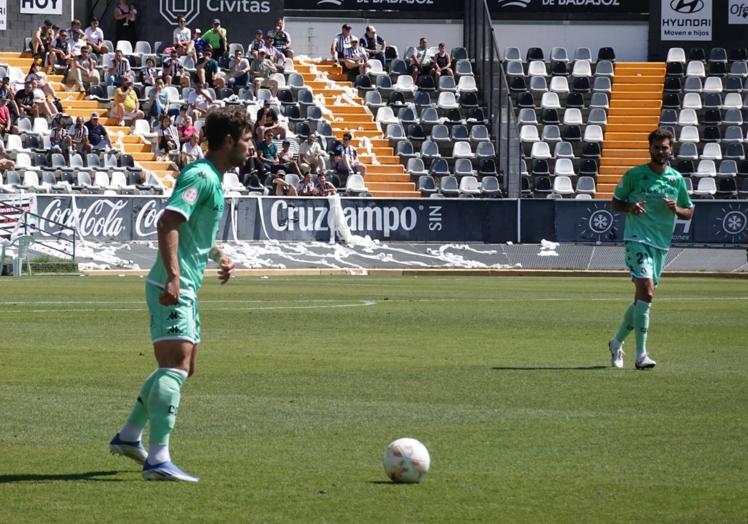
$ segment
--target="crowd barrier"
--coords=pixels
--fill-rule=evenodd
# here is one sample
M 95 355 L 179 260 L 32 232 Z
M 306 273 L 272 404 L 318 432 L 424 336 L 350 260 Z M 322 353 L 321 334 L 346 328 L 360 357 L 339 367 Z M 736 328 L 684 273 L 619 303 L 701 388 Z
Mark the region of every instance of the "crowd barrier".
M 352 233 L 378 240 L 416 242 L 538 243 L 543 239 L 561 242 L 590 243 L 621 243 L 623 234 L 624 215 L 611 212 L 610 201 L 482 199 L 377 199 L 341 198 L 343 212 Z M 103 196 L 37 195 L 9 200 L 38 215 L 38 229 L 49 235 L 70 234 L 70 230 L 58 231 L 61 224 L 69 226 L 84 240 L 125 242 L 155 240 L 157 218 L 165 203 L 165 198 L 153 196 Z M 219 240 L 330 241 L 329 204 L 325 198 L 237 197 L 226 199 L 225 212 L 219 231 Z M 724 200 L 697 201 L 694 216 L 690 221 L 675 221 L 674 242 L 678 244 L 736 244 L 744 242 L 748 231 L 748 201 Z M 6 214 L 0 227 L 7 232 L 13 228 L 13 216 Z

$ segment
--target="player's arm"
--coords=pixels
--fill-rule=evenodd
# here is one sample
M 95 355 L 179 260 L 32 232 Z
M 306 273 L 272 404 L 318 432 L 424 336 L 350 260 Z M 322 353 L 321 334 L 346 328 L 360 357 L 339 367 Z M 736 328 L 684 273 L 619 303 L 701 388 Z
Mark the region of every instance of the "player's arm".
M 612 200 L 612 207 L 613 211 L 627 213 L 635 214 L 639 214 L 646 213 L 646 210 L 644 208 L 645 201 L 643 201 L 632 203 L 614 197 Z
M 688 220 L 692 218 L 694 208 L 693 206 L 689 207 L 682 207 L 678 206 L 675 200 L 663 199 L 665 203 L 675 214 L 679 219 L 684 220 Z
M 235 269 L 235 263 L 219 248 L 217 244 L 214 244 L 209 253 L 209 258 L 219 265 L 218 277 L 221 284 L 225 284 L 231 277 Z
M 167 275 L 167 279 L 164 290 L 159 297 L 160 304 L 165 305 L 171 305 L 177 303 L 179 299 L 179 281 L 180 273 L 178 257 L 178 250 L 179 236 L 178 227 L 187 220 L 182 214 L 166 208 L 157 222 L 157 234 L 159 250 Z

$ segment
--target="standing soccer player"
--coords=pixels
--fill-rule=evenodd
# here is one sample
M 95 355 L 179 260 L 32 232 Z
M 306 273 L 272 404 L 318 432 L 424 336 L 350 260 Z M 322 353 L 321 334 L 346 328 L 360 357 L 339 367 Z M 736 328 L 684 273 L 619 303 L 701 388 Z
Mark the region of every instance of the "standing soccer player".
M 200 479 L 188 475 L 170 461 L 169 436 L 175 425 L 180 399 L 180 390 L 186 378 L 194 373 L 200 338 L 200 322 L 197 299 L 208 257 L 219 264 L 218 277 L 222 285 L 228 281 L 234 270 L 234 264 L 214 243 L 224 208 L 224 195 L 222 187 L 222 173 L 244 164 L 251 141 L 251 124 L 245 112 L 237 109 L 218 109 L 208 113 L 205 128 L 209 146 L 205 158 L 189 164 L 178 176 L 174 190 L 157 224 L 159 254 L 147 278 L 146 296 L 150 317 L 150 329 L 158 368 L 145 380 L 134 407 L 124 426 L 109 444 L 112 454 L 124 455 L 143 465 L 143 478 L 147 480 L 176 480 L 196 482 Z M 150 446 L 147 453 L 140 441 L 146 422 L 150 422 Z
M 636 340 L 636 355 L 635 368 L 640 369 L 653 368 L 657 363 L 648 356 L 646 345 L 651 305 L 672 239 L 675 217 L 684 220 L 691 219 L 693 212 L 693 204 L 689 197 L 682 175 L 668 165 L 672 150 L 673 137 L 669 130 L 661 128 L 650 133 L 648 140 L 651 159 L 649 163 L 632 168 L 625 173 L 615 190 L 612 205 L 614 211 L 626 213 L 624 238 L 625 246 L 625 260 L 635 286 L 634 302 L 628 307 L 617 333 L 609 342 L 612 367 L 623 368 L 623 342 L 627 335 L 634 329 Z

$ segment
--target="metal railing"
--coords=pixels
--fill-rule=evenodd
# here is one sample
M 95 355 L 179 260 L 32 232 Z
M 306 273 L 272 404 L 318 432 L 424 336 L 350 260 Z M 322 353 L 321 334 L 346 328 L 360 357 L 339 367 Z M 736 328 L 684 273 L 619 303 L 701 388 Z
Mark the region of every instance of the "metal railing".
M 14 229 L 15 234 L 29 235 L 33 237 L 35 243 L 61 255 L 75 260 L 76 254 L 76 233 L 74 228 L 34 213 L 23 207 L 12 204 L 3 200 L 0 204 L 0 222 L 7 223 L 16 222 Z M 39 226 L 39 223 L 48 223 L 55 227 L 56 232 L 50 232 Z M 6 209 L 12 209 L 14 213 L 7 213 Z
M 463 30 L 464 45 L 474 65 L 474 71 L 482 99 L 482 104 L 485 114 L 489 118 L 497 156 L 498 169 L 504 175 L 505 194 L 511 198 L 519 198 L 521 191 L 521 180 L 520 171 L 521 149 L 513 105 L 495 37 L 490 13 L 486 0 L 466 0 Z

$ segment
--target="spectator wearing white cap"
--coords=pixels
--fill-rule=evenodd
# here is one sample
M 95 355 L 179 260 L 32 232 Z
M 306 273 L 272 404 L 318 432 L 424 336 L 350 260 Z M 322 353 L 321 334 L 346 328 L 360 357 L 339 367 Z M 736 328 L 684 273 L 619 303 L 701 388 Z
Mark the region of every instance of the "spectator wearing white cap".
M 370 25 L 366 27 L 365 34 L 359 39 L 360 45 L 367 53 L 371 59 L 379 59 L 383 66 L 385 65 L 385 57 L 386 41 L 379 35 L 377 33 L 375 26 Z

